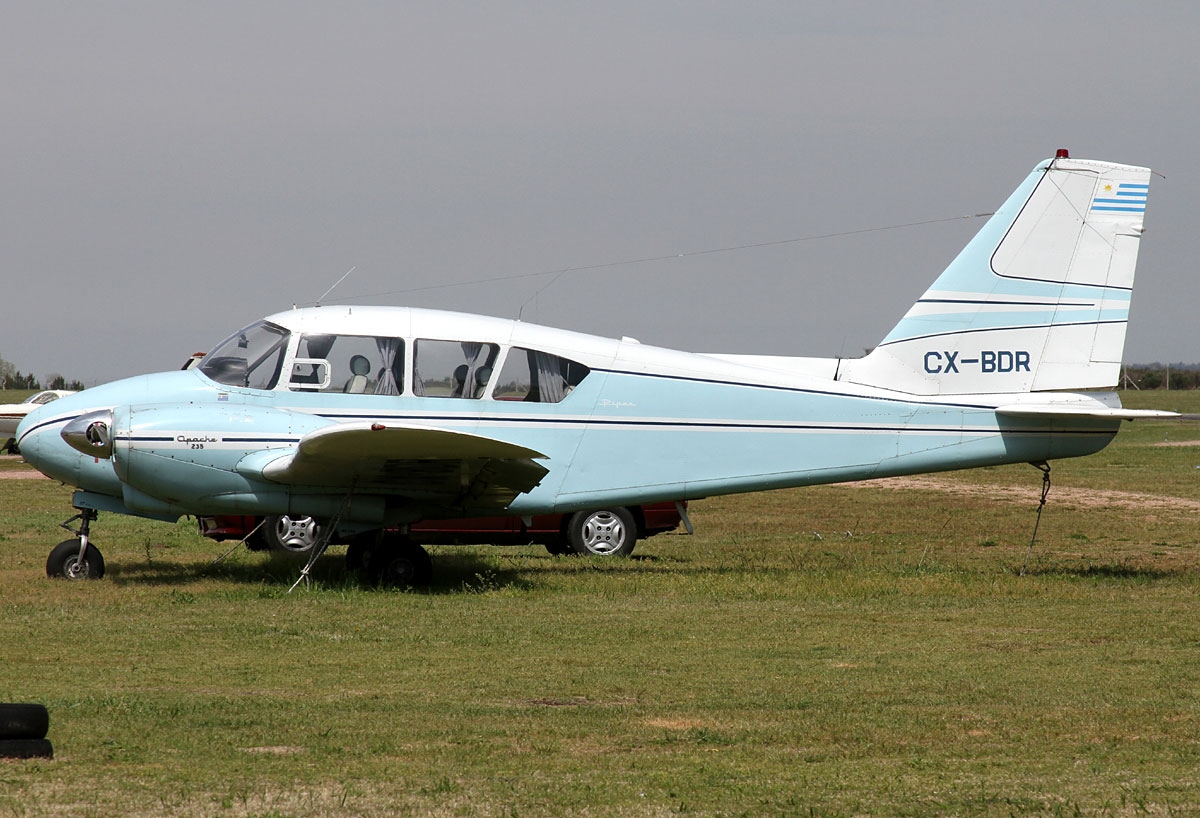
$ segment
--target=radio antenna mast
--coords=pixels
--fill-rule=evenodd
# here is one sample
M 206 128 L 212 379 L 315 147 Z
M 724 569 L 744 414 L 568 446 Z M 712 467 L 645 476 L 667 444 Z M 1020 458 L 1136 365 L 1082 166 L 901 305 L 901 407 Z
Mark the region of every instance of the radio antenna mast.
M 322 294 L 316 301 L 315 306 L 321 306 L 321 302 L 327 296 L 355 270 L 357 266 L 352 266 L 349 270 Z

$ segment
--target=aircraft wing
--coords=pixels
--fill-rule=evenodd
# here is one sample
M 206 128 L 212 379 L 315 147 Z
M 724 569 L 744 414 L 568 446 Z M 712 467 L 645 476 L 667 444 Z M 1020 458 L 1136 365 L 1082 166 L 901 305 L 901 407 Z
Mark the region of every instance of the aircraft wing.
M 1000 406 L 995 409 L 997 414 L 1015 417 L 1042 418 L 1093 418 L 1127 420 L 1180 417 L 1178 413 L 1168 411 L 1115 408 L 1089 404 L 1049 403 L 1051 404 L 1017 404 Z
M 246 456 L 236 468 L 245 475 L 293 486 L 339 487 L 438 500 L 444 503 L 504 507 L 520 494 L 537 486 L 549 470 L 535 461 L 546 456 L 529 448 L 475 434 L 422 426 L 363 422 L 331 425 L 306 434 L 295 448 L 264 450 Z

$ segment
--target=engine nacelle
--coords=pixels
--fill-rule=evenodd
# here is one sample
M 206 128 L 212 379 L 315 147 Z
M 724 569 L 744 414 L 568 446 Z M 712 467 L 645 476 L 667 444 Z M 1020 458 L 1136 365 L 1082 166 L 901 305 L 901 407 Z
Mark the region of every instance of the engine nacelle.
M 221 498 L 239 498 L 244 506 L 246 497 L 259 497 L 273 507 L 287 503 L 288 488 L 259 480 L 238 471 L 237 464 L 248 452 L 269 449 L 290 450 L 306 432 L 329 425 L 330 421 L 315 416 L 271 408 L 237 404 L 225 406 L 186 404 L 123 406 L 113 409 L 110 428 L 112 447 L 111 458 L 117 478 L 143 495 L 195 513 L 222 513 L 226 507 Z

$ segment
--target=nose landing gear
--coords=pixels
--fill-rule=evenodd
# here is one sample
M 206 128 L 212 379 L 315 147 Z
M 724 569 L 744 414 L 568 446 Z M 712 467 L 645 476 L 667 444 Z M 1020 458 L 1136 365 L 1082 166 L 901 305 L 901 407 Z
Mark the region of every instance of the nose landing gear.
M 99 550 L 89 542 L 90 522 L 98 517 L 95 509 L 81 509 L 80 513 L 60 524 L 61 527 L 75 534 L 77 538 L 65 540 L 57 545 L 50 553 L 46 566 L 47 576 L 54 578 L 64 578 L 69 580 L 98 579 L 103 576 L 105 569 L 104 560 Z M 71 524 L 78 520 L 80 524 L 78 529 L 73 528 Z

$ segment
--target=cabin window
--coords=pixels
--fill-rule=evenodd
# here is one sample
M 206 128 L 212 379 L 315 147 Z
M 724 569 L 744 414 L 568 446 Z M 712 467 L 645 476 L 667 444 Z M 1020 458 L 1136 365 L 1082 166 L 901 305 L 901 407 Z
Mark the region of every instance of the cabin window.
M 301 337 L 292 366 L 288 386 L 290 390 L 332 393 L 388 395 L 400 395 L 403 381 L 404 343 L 401 338 L 323 334 L 306 334 Z
M 280 369 L 290 334 L 281 327 L 264 321 L 260 321 L 232 335 L 206 355 L 200 369 L 206 376 L 219 383 L 230 386 L 269 390 L 274 388 L 279 379 Z
M 494 388 L 493 397 L 499 400 L 551 403 L 559 402 L 591 372 L 586 366 L 562 357 L 535 350 L 514 347 L 509 351 Z
M 415 342 L 413 381 L 413 394 L 417 396 L 463 398 L 481 398 L 485 394 L 499 350 L 498 345 L 482 343 L 420 339 Z

